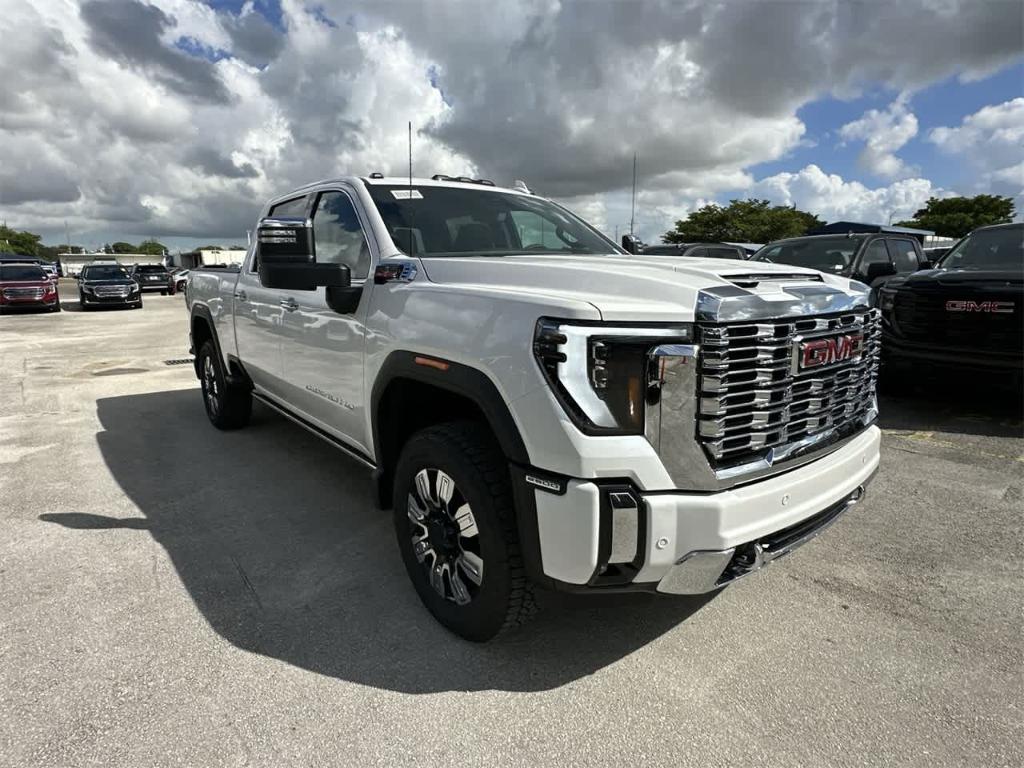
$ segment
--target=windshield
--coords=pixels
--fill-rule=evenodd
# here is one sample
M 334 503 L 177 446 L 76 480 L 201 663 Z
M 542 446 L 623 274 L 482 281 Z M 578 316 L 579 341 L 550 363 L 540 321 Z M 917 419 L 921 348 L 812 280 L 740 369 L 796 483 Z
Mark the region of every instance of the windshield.
M 849 267 L 854 256 L 864 238 L 842 236 L 833 238 L 811 238 L 800 240 L 793 240 L 767 245 L 751 257 L 752 260 L 810 268 L 826 272 L 838 273 Z
M 0 280 L 7 281 L 35 281 L 47 279 L 46 275 L 40 267 L 28 265 L 0 265 Z
M 482 189 L 425 186 L 410 188 L 406 187 L 367 184 L 368 189 L 397 247 L 411 255 L 433 257 L 474 255 L 497 256 L 517 254 L 620 254 L 620 250 L 596 230 L 554 203 L 537 197 Z
M 129 279 L 129 275 L 123 267 L 114 265 L 86 266 L 82 272 L 82 278 L 86 280 L 104 280 Z
M 969 234 L 947 253 L 937 266 L 942 269 L 993 270 L 1013 270 L 1024 271 L 1024 227 L 1016 226 L 1006 228 L 979 230 Z

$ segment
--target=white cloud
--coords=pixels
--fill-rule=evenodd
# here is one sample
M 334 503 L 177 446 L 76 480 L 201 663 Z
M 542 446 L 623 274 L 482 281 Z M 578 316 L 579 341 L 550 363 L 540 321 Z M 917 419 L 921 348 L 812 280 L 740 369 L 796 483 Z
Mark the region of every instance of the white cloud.
M 251 1 L 234 14 L 198 0 L 36 0 L 6 3 L 0 26 L 0 196 L 3 216 L 13 225 L 62 236 L 64 219 L 89 242 L 146 236 L 241 240 L 263 199 L 283 189 L 332 174 L 406 171 L 406 121 L 414 122 L 416 172 L 480 173 L 503 183 L 521 177 L 540 192 L 564 198 L 611 233 L 629 222 L 632 155 L 639 151 L 641 172 L 636 229 L 651 241 L 699 204 L 727 190 L 756 187 L 749 168 L 779 159 L 808 142 L 796 109 L 826 94 L 849 94 L 866 87 L 910 89 L 954 75 L 974 78 L 1019 56 L 1022 35 L 1017 2 L 948 2 L 936 10 L 931 0 L 884 4 L 695 2 L 565 3 L 554 0 L 382 3 L 377 0 L 281 0 L 282 26 L 270 25 Z M 849 140 L 865 140 L 865 161 L 888 177 L 907 175 L 896 157 L 914 117 L 897 104 L 878 115 L 886 140 L 851 127 Z M 878 192 L 840 180 L 836 190 L 847 208 L 870 208 Z M 918 195 L 925 179 L 909 178 L 887 187 L 875 207 Z M 784 182 L 780 175 L 758 183 L 795 196 L 810 188 L 809 167 Z M 1019 155 L 981 172 L 1011 177 Z M 967 122 L 944 140 L 949 148 L 967 139 Z M 208 57 L 191 55 L 174 46 L 183 37 Z M 943 39 L 943 46 L 907 46 L 912 39 Z M 26 169 L 26 158 L 38 159 L 36 174 Z
M 987 106 L 965 117 L 959 127 L 935 127 L 927 138 L 945 153 L 965 156 L 973 164 L 988 172 L 1002 175 L 1006 172 L 1012 172 L 1012 166 L 1016 165 L 1024 154 L 1024 98 L 1017 98 L 1000 104 Z
M 781 173 L 762 179 L 750 187 L 747 192 L 749 197 L 766 198 L 777 204 L 791 206 L 814 213 L 825 221 L 848 220 L 882 224 L 908 218 L 931 197 L 946 196 L 948 192 L 934 187 L 929 180 L 921 178 L 900 180 L 883 187 L 870 188 L 856 181 L 847 181 L 835 174 L 828 174 L 812 163 L 796 173 Z
M 918 122 L 916 117 L 908 108 L 906 95 L 901 95 L 885 110 L 881 111 L 873 109 L 866 112 L 858 119 L 842 126 L 838 134 L 845 140 L 862 140 L 866 144 L 858 159 L 861 166 L 875 175 L 889 179 L 907 178 L 919 174 L 919 169 L 909 166 L 894 153 L 900 149 L 918 133 Z

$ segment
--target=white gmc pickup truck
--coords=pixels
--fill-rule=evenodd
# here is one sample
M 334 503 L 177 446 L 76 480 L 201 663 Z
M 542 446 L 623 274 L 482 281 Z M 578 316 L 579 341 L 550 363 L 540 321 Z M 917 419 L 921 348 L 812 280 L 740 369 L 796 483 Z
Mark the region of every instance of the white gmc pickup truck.
M 238 271 L 196 270 L 186 289 L 195 366 L 209 420 L 221 430 L 245 426 L 254 398 L 328 441 L 376 473 L 381 508 L 393 508 L 398 547 L 420 599 L 443 625 L 470 640 L 484 641 L 524 620 L 533 610 L 533 585 L 589 592 L 638 590 L 690 595 L 716 590 L 779 558 L 815 536 L 860 499 L 880 460 L 875 391 L 880 329 L 864 284 L 814 271 L 764 263 L 633 255 L 556 203 L 527 192 L 466 178 L 394 179 L 377 174 L 318 182 L 273 199 L 264 209 L 248 256 Z

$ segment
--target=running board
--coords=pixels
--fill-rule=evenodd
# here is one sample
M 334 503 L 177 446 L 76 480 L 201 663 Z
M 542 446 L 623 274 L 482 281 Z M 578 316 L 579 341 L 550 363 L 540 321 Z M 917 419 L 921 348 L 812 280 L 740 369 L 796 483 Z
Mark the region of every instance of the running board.
M 341 451 L 371 470 L 376 470 L 377 466 L 375 462 L 364 454 L 338 438 L 293 412 L 286 407 L 278 403 L 266 395 L 258 392 L 253 392 L 252 397 Z

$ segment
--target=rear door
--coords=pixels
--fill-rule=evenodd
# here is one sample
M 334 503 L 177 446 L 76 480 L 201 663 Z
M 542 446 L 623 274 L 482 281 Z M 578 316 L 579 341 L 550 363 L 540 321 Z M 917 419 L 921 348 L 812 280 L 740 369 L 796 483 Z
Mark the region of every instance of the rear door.
M 286 293 L 278 289 L 265 288 L 260 282 L 258 273 L 259 253 L 255 237 L 251 250 L 239 273 L 233 297 L 236 343 L 240 359 L 257 389 L 282 400 L 286 397 L 287 389 L 283 378 L 282 339 L 285 332 L 284 321 Z M 301 196 L 273 205 L 268 213 L 269 216 L 305 216 L 308 196 Z
M 343 263 L 349 265 L 352 287 L 362 286 L 363 294 L 352 312 L 341 313 L 328 305 L 328 289 L 322 287 L 307 291 L 287 291 L 288 303 L 284 313 L 285 339 L 283 350 L 284 371 L 288 382 L 287 403 L 308 420 L 366 454 L 371 437 L 365 433 L 366 397 L 363 374 L 366 314 L 372 285 L 367 279 L 373 258 L 362 212 L 355 202 L 356 197 L 345 185 L 314 192 L 311 213 L 317 263 Z

